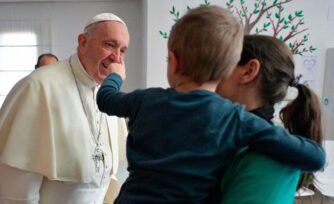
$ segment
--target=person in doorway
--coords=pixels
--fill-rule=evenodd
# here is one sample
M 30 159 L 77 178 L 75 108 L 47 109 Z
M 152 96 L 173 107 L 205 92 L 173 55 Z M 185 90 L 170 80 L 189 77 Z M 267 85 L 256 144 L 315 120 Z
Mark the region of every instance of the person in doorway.
M 0 111 L 0 203 L 17 204 L 68 204 L 72 203 L 79 204 L 102 203 L 108 189 L 116 195 L 118 193 L 116 175 L 119 158 L 124 155 L 124 148 L 121 144 L 127 133 L 125 120 L 115 117 L 108 117 L 99 111 L 95 102 L 96 94 L 100 84 L 108 74 L 107 69 L 111 63 L 119 63 L 124 60 L 124 56 L 129 44 L 129 34 L 126 24 L 117 16 L 111 13 L 101 13 L 92 18 L 85 27 L 83 33 L 79 34 L 77 52 L 66 60 L 49 65 L 47 69 L 41 69 L 32 73 L 18 82 L 9 93 Z
M 322 148 L 314 142 L 298 136 L 291 136 L 283 128 L 270 125 L 264 120 L 244 110 L 242 106 L 230 102 L 215 93 L 217 86 L 221 79 L 229 76 L 239 60 L 242 47 L 243 31 L 239 23 L 228 10 L 217 6 L 200 6 L 189 11 L 173 25 L 168 41 L 168 60 L 167 77 L 171 88 L 152 88 L 134 91 L 130 93 L 119 92 L 122 82 L 125 78 L 125 62 L 115 63 L 108 67 L 111 74 L 103 81 L 97 95 L 97 103 L 100 110 L 108 114 L 129 118 L 129 133 L 127 141 L 127 153 L 129 176 L 124 183 L 116 200 L 115 204 L 144 203 L 167 203 L 171 204 L 188 203 L 196 204 L 209 203 L 207 199 L 210 191 L 219 181 L 218 172 L 222 172 L 231 162 L 237 150 L 247 145 L 253 150 L 270 156 L 274 158 L 305 170 L 317 170 L 324 165 L 325 156 Z M 286 151 L 280 151 L 284 147 Z M 298 155 L 298 159 L 293 156 Z
M 293 60 L 293 55 L 290 49 L 281 41 L 271 36 L 259 35 L 246 35 L 244 38 L 244 43 L 240 61 L 229 78 L 222 80 L 217 89 L 217 93 L 223 97 L 245 105 L 247 110 L 273 124 L 274 112 L 274 105 L 285 98 L 289 87 L 295 87 L 298 91 L 297 97 L 281 110 L 280 115 L 284 126 L 288 129 L 290 133 L 302 135 L 315 141 L 321 146 L 322 141 L 321 118 L 320 104 L 316 94 L 305 85 L 298 83 L 299 79 L 295 76 L 294 71 L 295 66 Z M 221 204 L 235 204 L 233 203 L 246 204 L 250 203 L 257 204 L 293 204 L 297 188 L 303 187 L 308 187 L 313 178 L 313 174 L 309 173 L 304 173 L 300 178 L 300 170 L 291 167 L 285 164 L 278 163 L 264 155 L 258 154 L 246 148 L 240 151 L 232 164 L 223 175 L 220 187 L 221 189 Z
M 57 57 L 53 54 L 49 53 L 43 53 L 45 54 L 41 54 L 38 58 L 37 62 L 35 66 L 35 70 L 36 69 L 43 66 L 50 64 L 55 63 L 59 61 Z

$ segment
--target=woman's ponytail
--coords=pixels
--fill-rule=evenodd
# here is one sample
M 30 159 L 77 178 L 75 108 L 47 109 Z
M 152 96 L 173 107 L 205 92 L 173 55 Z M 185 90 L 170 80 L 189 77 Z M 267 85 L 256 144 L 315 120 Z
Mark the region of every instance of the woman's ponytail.
M 302 135 L 317 142 L 317 143 L 321 145 L 323 137 L 322 135 L 321 118 L 321 109 L 319 100 L 315 93 L 310 89 L 306 86 L 302 84 L 298 84 L 289 83 L 293 86 L 298 89 L 298 96 L 285 107 L 280 111 L 280 118 L 287 129 L 293 134 Z M 310 173 L 303 173 L 298 185 L 298 189 L 303 186 L 307 187 L 314 179 L 314 175 Z

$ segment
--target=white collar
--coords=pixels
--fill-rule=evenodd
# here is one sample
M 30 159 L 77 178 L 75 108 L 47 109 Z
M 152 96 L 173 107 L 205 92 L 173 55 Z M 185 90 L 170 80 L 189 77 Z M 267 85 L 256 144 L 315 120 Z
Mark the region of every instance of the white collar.
M 72 68 L 75 75 L 75 76 L 79 82 L 90 88 L 94 88 L 98 86 L 98 83 L 93 80 L 88 74 L 84 68 L 77 54 L 75 54 L 71 56 L 69 60 L 70 65 Z

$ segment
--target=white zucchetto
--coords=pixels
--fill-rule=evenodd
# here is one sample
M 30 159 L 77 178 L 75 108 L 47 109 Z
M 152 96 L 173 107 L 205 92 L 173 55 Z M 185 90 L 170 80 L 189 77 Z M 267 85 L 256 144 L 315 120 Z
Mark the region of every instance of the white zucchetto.
M 124 21 L 119 17 L 114 14 L 110 13 L 100 13 L 95 16 L 90 20 L 86 23 L 85 28 L 85 29 L 89 26 L 95 23 L 105 21 L 116 21 L 121 23 L 125 25 L 126 25 Z

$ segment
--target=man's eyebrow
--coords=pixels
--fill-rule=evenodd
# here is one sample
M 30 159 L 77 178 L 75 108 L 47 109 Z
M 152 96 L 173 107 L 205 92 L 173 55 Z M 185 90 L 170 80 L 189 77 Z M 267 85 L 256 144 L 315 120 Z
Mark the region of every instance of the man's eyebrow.
M 115 43 L 116 45 L 120 45 L 120 44 L 117 40 L 113 39 L 108 39 L 101 42 L 108 43 Z M 127 46 L 123 46 L 122 49 L 126 49 L 129 47 Z
M 107 40 L 103 40 L 102 42 L 106 42 L 107 43 L 111 42 L 116 43 L 118 44 L 117 40 L 111 39 L 105 39 Z

